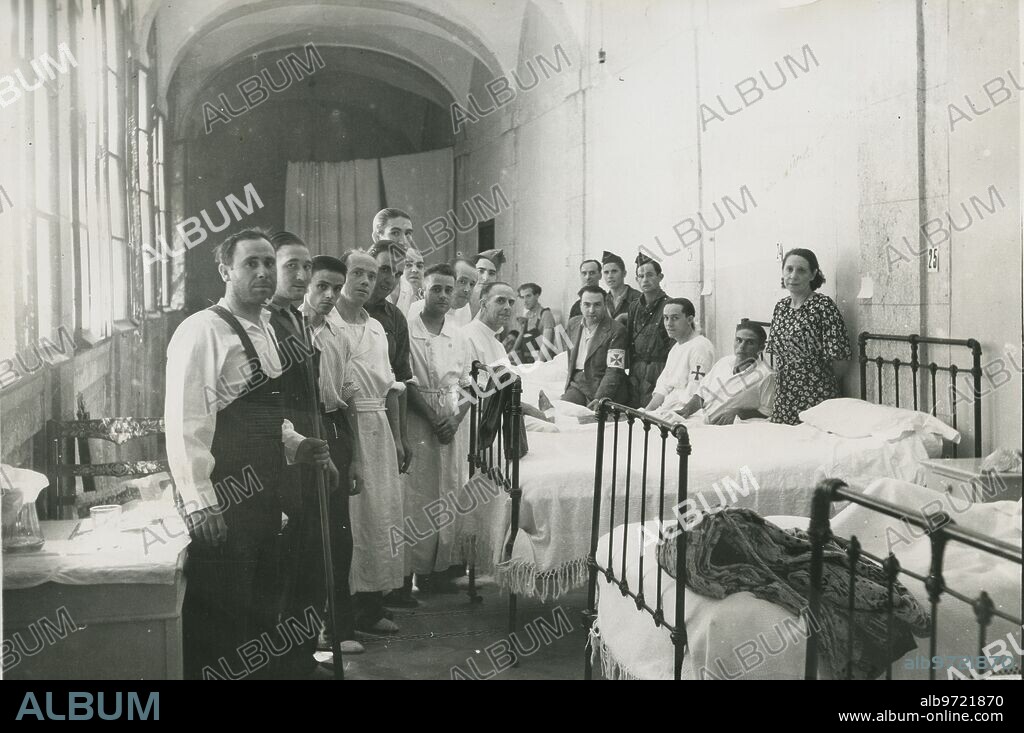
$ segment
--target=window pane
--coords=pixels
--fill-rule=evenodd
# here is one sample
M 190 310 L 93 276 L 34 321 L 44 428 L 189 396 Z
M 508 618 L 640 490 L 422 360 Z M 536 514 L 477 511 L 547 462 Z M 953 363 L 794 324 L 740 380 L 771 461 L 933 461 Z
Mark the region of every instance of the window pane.
M 149 154 L 149 135 L 142 130 L 137 133 L 138 141 L 138 173 L 140 189 L 144 191 L 152 191 L 152 171 L 151 162 Z
M 33 5 L 33 41 L 32 58 L 38 58 L 41 54 L 55 50 L 49 43 L 49 30 L 48 25 L 49 21 L 48 4 L 45 0 L 37 0 Z
M 50 221 L 43 217 L 36 217 L 36 240 L 35 244 L 36 258 L 37 316 L 38 335 L 49 337 L 53 329 L 53 314 L 55 298 L 51 290 L 52 286 L 51 255 L 52 250 Z
M 149 117 L 150 117 L 148 96 L 149 92 L 148 85 L 148 74 L 146 70 L 142 68 L 138 68 L 137 72 L 138 76 L 138 99 L 137 122 L 139 129 L 144 130 L 149 130 Z
M 143 254 L 143 267 L 144 305 L 147 312 L 156 308 L 154 286 L 154 277 L 159 271 L 159 265 L 152 261 L 152 252 L 160 252 L 160 246 L 154 241 L 153 232 L 153 220 L 154 214 L 150 194 L 141 191 L 140 200 L 141 228 L 140 232 L 141 242 L 141 250 Z
M 126 239 L 126 200 L 121 160 L 111 157 L 108 161 L 107 167 L 109 184 L 110 222 L 110 233 L 112 237 Z
M 51 131 L 51 100 L 49 90 L 44 87 L 34 92 L 34 132 L 32 140 L 32 153 L 35 163 L 35 191 L 36 209 L 50 214 L 55 212 L 51 192 L 51 184 L 54 174 L 52 167 L 55 161 Z
M 118 42 L 120 34 L 119 17 L 116 0 L 107 0 L 104 15 L 106 38 L 106 54 L 108 67 L 116 71 L 120 71 L 119 63 L 121 58 L 120 50 L 118 46 Z
M 17 15 L 21 22 L 18 23 L 19 38 L 17 47 L 19 55 L 24 59 L 30 58 L 28 26 L 26 22 L 28 9 L 28 5 L 31 0 L 20 0 Z
M 120 82 L 116 74 L 109 71 L 107 76 L 108 82 L 106 91 L 108 115 L 106 121 L 108 132 L 108 150 L 120 156 L 123 152 L 122 122 L 120 112 Z

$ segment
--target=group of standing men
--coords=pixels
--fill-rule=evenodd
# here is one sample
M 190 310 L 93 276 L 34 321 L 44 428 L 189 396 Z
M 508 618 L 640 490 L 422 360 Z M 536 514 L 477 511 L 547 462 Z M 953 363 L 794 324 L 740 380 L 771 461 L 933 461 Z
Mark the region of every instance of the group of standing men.
M 313 656 L 321 630 L 344 641 L 342 652 L 362 652 L 355 631 L 384 635 L 399 631 L 388 608 L 418 605 L 411 593 L 413 573 L 421 590 L 444 590 L 461 566 L 452 546 L 453 526 L 429 532 L 429 507 L 445 489 L 462 488 L 468 473 L 465 393 L 473 360 L 495 361 L 496 333 L 507 325 L 516 296 L 509 285 L 496 280 L 496 253 L 484 261 L 462 259 L 426 267 L 412 248 L 412 218 L 399 209 L 385 209 L 374 217 L 371 246 L 335 257 L 311 254 L 308 245 L 292 233 L 248 229 L 231 234 L 216 250 L 216 263 L 226 291 L 218 303 L 183 320 L 168 345 L 165 415 L 168 459 L 179 507 L 191 534 L 183 617 L 185 674 L 189 678 L 304 677 L 319 673 Z M 329 520 L 337 604 L 337 628 L 322 629 L 326 595 L 318 473 L 329 492 Z

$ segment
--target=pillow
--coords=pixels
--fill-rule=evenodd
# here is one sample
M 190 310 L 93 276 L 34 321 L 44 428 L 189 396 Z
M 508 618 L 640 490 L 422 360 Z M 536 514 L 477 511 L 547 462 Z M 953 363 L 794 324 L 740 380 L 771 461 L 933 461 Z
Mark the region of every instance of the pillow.
M 960 433 L 929 414 L 918 411 L 873 404 L 859 399 L 847 398 L 829 399 L 798 414 L 801 421 L 818 429 L 844 437 L 858 438 L 871 436 L 894 441 L 907 433 L 936 434 L 955 443 L 960 443 Z

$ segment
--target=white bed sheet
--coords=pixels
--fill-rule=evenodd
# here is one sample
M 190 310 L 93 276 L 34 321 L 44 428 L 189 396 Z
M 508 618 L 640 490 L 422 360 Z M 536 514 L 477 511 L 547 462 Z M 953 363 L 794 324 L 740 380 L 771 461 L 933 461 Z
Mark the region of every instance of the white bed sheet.
M 694 518 L 693 512 L 724 503 L 753 509 L 764 515 L 808 515 L 813 488 L 823 478 L 836 477 L 861 490 L 877 477 L 891 477 L 919 483 L 924 477 L 919 462 L 928 456 L 920 439 L 913 435 L 891 442 L 873 438 L 844 439 L 804 425 L 793 426 L 756 422 L 689 431 L 693 451 L 689 458 L 688 505 L 680 510 L 684 518 Z M 529 452 L 520 463 L 521 507 L 518 532 L 511 561 L 497 562 L 507 534 L 509 511 L 508 501 L 491 502 L 480 509 L 489 516 L 463 518 L 459 532 L 463 535 L 491 528 L 490 536 L 474 535 L 478 562 L 484 567 L 497 563 L 497 579 L 503 586 L 525 595 L 554 599 L 585 582 L 592 516 L 594 480 L 593 462 L 597 425 L 578 432 L 546 434 L 530 433 Z M 643 435 L 638 423 L 634 431 L 635 446 L 632 469 L 629 521 L 640 520 Z M 648 518 L 659 517 L 656 487 L 661 455 L 660 441 L 652 429 L 649 450 L 647 513 Z M 607 519 L 610 507 L 613 444 L 610 430 L 606 434 L 602 512 Z M 620 434 L 616 513 L 621 519 L 624 505 L 626 435 L 624 422 Z M 674 478 L 678 473 L 674 438 L 669 437 L 665 476 Z M 674 489 L 666 492 L 665 519 L 671 521 L 677 498 Z
M 686 590 L 686 620 L 689 648 L 681 673 L 684 679 L 798 679 L 803 678 L 806 630 L 802 621 L 785 609 L 744 592 L 721 599 L 711 599 Z M 666 629 L 656 627 L 650 614 L 638 612 L 633 602 L 600 578 L 596 629 L 602 669 L 609 678 L 672 679 L 673 647 Z M 1019 617 L 1021 610 L 1021 567 L 953 542 L 947 547 L 943 571 L 947 586 L 972 598 L 985 589 L 1001 611 Z M 896 520 L 851 504 L 832 519 L 833 532 L 842 537 L 857 536 L 867 551 L 882 557 L 888 553 L 887 536 L 904 568 L 923 574 L 928 574 L 930 542 L 924 535 L 904 545 L 890 530 L 908 534 Z M 938 656 L 978 656 L 977 629 L 972 608 L 948 595 L 939 604 Z M 975 504 L 953 516 L 955 522 L 993 538 L 1021 545 L 1020 502 Z M 928 488 L 884 478 L 872 483 L 865 493 L 910 509 L 918 509 L 941 496 Z M 922 638 L 917 647 L 893 664 L 893 679 L 927 679 L 928 669 L 918 657 L 929 657 L 928 638 Z M 1002 639 L 1016 665 L 1020 665 L 1020 629 L 997 617 L 987 631 L 987 641 Z M 627 529 L 627 580 L 634 591 L 639 584 L 637 556 L 640 540 L 637 523 Z M 645 546 L 644 588 L 648 605 L 655 607 L 656 576 L 655 543 Z M 675 581 L 664 573 L 662 595 L 666 618 L 675 619 Z M 922 583 L 901 575 L 901 580 L 926 608 L 929 602 Z M 781 527 L 806 526 L 807 518 L 767 517 Z M 621 526 L 616 530 L 613 557 L 617 574 L 621 571 Z M 605 534 L 599 544 L 598 563 L 606 564 L 608 538 Z M 947 679 L 947 669 L 938 669 L 937 679 Z

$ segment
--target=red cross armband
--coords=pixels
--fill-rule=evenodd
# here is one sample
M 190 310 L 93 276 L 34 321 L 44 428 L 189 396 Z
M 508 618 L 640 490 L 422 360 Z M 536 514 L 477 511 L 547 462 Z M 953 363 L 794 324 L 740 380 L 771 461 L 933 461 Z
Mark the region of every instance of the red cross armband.
M 607 368 L 614 368 L 625 369 L 625 349 L 607 349 L 607 359 L 606 364 Z

